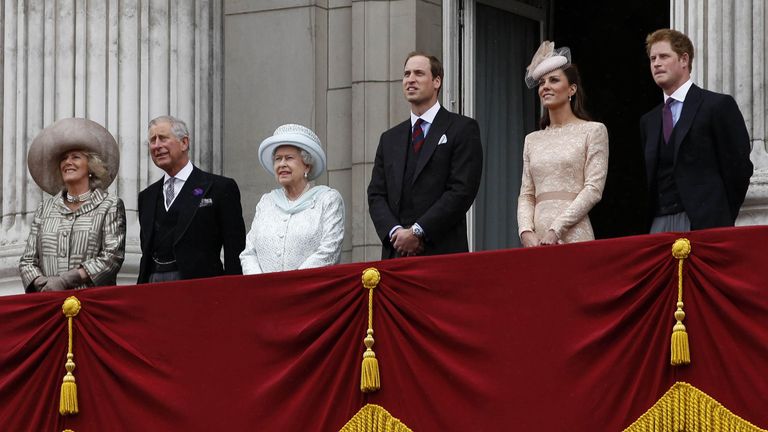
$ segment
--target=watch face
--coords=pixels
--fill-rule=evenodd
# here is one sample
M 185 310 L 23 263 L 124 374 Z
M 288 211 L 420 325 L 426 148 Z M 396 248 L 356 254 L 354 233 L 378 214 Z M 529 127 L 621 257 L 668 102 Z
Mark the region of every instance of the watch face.
M 414 225 L 412 228 L 413 234 L 417 237 L 421 238 L 424 234 L 422 229 L 418 226 Z

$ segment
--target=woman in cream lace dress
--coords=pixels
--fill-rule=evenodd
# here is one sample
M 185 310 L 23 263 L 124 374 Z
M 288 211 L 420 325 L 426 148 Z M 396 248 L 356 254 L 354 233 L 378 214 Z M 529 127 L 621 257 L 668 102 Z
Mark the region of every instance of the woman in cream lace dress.
M 545 111 L 540 123 L 541 129 L 526 136 L 523 154 L 523 174 L 518 206 L 518 224 L 521 241 L 525 247 L 592 240 L 595 236 L 587 214 L 601 198 L 607 173 L 608 161 L 608 134 L 604 125 L 590 120 L 583 107 L 583 99 L 578 70 L 570 62 L 570 53 L 567 47 L 554 50 L 554 43 L 545 41 L 536 53 L 528 71 L 526 81 L 531 87 L 538 85 L 538 93 Z

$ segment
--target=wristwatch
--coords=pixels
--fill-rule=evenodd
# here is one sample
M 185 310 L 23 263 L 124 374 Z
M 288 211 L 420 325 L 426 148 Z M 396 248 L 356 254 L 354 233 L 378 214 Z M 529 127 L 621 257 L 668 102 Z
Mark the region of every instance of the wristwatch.
M 424 230 L 417 224 L 411 225 L 411 229 L 414 235 L 418 238 L 422 239 L 424 236 Z

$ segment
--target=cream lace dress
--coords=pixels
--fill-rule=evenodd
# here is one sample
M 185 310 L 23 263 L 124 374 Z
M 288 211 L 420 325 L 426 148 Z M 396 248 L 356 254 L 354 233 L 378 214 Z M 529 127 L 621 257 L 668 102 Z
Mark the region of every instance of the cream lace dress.
M 606 127 L 602 123 L 581 121 L 560 127 L 550 127 L 526 135 L 523 153 L 523 173 L 518 205 L 518 219 L 519 235 L 526 231 L 532 231 L 541 239 L 549 229 L 553 229 L 564 243 L 593 240 L 595 236 L 587 214 L 601 198 L 606 179 L 608 164 L 608 135 Z

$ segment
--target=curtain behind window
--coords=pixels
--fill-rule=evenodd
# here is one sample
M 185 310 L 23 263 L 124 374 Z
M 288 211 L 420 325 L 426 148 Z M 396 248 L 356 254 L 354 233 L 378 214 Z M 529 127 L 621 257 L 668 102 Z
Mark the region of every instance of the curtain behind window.
M 476 118 L 479 123 L 484 151 L 484 163 L 483 176 L 475 205 L 476 217 L 476 250 L 490 250 L 520 246 L 517 230 L 516 211 L 522 172 L 522 151 L 525 134 L 535 130 L 538 116 L 536 90 L 527 88 L 524 82 L 525 68 L 540 42 L 538 22 L 503 10 L 478 3 L 476 11 Z

